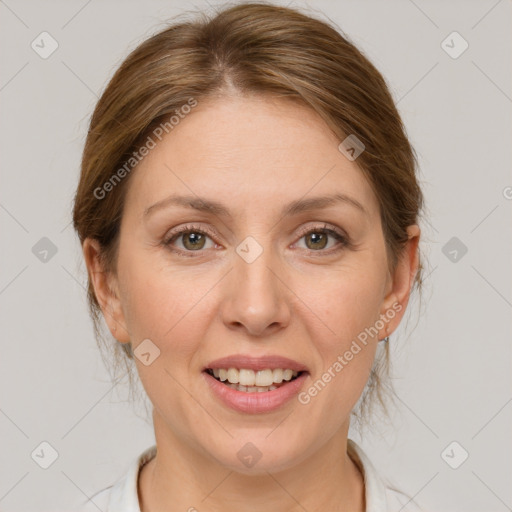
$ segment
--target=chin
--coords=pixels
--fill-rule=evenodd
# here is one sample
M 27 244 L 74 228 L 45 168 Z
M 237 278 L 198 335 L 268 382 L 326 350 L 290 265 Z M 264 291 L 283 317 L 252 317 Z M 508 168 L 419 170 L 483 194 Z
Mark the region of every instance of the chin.
M 282 441 L 287 438 L 285 431 L 281 438 L 271 439 L 272 433 L 269 438 L 268 429 L 263 432 L 255 432 L 252 436 L 250 431 L 234 439 L 223 445 L 217 443 L 215 452 L 211 452 L 211 446 L 203 448 L 209 449 L 209 453 L 216 463 L 232 471 L 242 474 L 255 476 L 287 470 L 301 463 L 307 456 L 305 449 L 305 440 L 300 440 L 296 443 L 286 445 Z

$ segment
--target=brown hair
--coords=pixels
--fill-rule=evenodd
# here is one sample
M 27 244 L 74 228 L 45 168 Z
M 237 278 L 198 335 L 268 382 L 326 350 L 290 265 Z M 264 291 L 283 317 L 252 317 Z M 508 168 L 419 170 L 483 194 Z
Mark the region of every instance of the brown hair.
M 347 38 L 328 24 L 291 9 L 262 3 L 247 3 L 224 9 L 211 18 L 201 13 L 197 19 L 176 23 L 146 40 L 127 57 L 109 82 L 93 113 L 83 155 L 80 178 L 74 203 L 73 222 L 81 243 L 88 237 L 100 242 L 105 269 L 115 274 L 120 225 L 125 197 L 131 173 L 121 180 L 100 200 L 96 193 L 131 158 L 154 128 L 192 98 L 199 101 L 209 96 L 227 94 L 267 94 L 300 102 L 318 113 L 341 141 L 352 133 L 366 146 L 356 162 L 369 181 L 379 201 L 382 227 L 386 242 L 390 269 L 394 269 L 408 236 L 405 228 L 416 223 L 423 204 L 423 196 L 415 175 L 417 160 L 384 79 L 379 72 Z M 98 342 L 101 349 L 100 308 L 89 278 L 88 300 Z M 367 385 L 382 401 L 378 364 Z M 115 343 L 114 351 L 123 350 L 128 359 L 132 357 L 130 344 Z M 413 284 L 421 286 L 421 262 Z M 126 357 L 121 357 L 129 369 L 130 365 Z

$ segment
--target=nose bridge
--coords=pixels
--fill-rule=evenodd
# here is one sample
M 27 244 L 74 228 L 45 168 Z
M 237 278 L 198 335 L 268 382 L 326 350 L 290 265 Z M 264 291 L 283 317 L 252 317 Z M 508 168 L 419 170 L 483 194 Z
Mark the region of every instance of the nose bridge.
M 276 277 L 270 270 L 275 259 L 271 253 L 271 249 L 267 245 L 264 249 L 257 241 L 244 241 L 237 249 L 237 256 L 235 266 L 239 287 L 244 288 L 253 294 L 255 300 L 260 294 L 268 295 L 267 300 L 275 295 L 274 284 L 271 277 Z
M 269 237 L 258 237 L 259 241 L 255 237 L 249 236 L 236 247 L 236 252 L 234 259 L 234 270 L 232 274 L 233 286 L 225 311 L 225 321 L 230 323 L 241 324 L 252 334 L 262 334 L 269 326 L 284 325 L 289 321 L 289 310 L 282 284 L 275 274 L 277 269 L 277 257 L 272 252 L 272 246 L 268 241 Z

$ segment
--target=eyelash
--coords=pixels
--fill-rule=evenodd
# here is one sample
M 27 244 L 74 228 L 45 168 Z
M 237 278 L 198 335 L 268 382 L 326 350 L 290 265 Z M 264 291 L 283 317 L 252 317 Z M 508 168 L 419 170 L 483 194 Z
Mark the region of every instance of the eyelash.
M 189 257 L 197 257 L 203 252 L 202 250 L 194 251 L 183 251 L 172 246 L 173 242 L 178 239 L 181 235 L 189 233 L 196 233 L 209 236 L 211 239 L 215 238 L 215 233 L 207 228 L 191 225 L 186 225 L 174 231 L 162 242 L 164 246 L 180 256 Z M 299 232 L 299 240 L 308 235 L 314 233 L 321 233 L 330 235 L 339 242 L 339 246 L 326 250 L 307 250 L 315 255 L 329 255 L 342 249 L 352 247 L 349 238 L 344 234 L 335 229 L 327 227 L 329 225 L 324 223 L 324 225 L 312 228 L 307 228 Z

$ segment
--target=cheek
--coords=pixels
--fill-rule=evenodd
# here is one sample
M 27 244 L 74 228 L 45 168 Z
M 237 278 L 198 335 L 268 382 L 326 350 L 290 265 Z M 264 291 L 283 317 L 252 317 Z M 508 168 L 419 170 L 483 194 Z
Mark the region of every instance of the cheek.
M 338 411 L 331 418 L 336 423 L 335 416 L 347 414 L 358 399 L 368 379 L 374 359 L 378 336 L 376 328 L 382 302 L 385 279 L 383 264 L 370 265 L 363 261 L 353 264 L 344 266 L 342 270 L 316 282 L 311 280 L 309 288 L 302 287 L 304 301 L 318 315 L 312 316 L 310 311 L 310 337 L 314 340 L 320 359 L 317 375 L 312 379 L 311 400 L 317 400 L 318 414 L 322 410 Z
M 147 255 L 146 260 L 142 257 L 125 257 L 123 264 L 119 266 L 120 276 L 123 283 L 123 308 L 125 319 L 135 347 L 140 341 L 149 338 L 157 345 L 163 355 L 170 356 L 167 360 L 181 367 L 189 361 L 215 313 L 215 309 L 211 303 L 213 294 L 209 294 L 219 277 L 203 273 L 196 276 L 191 268 L 184 271 L 164 267 L 160 264 L 155 264 L 155 259 Z
M 347 262 L 343 267 L 328 274 L 313 276 L 305 283 L 297 283 L 298 295 L 304 298 L 304 302 L 315 312 L 322 321 L 325 332 L 329 333 L 325 349 L 329 352 L 343 350 L 345 345 L 366 329 L 374 325 L 378 319 L 384 295 L 385 275 L 383 264 L 375 264 L 371 265 L 362 258 L 358 261 L 354 257 L 351 262 Z M 326 338 L 316 336 L 320 341 Z
M 124 247 L 123 257 L 119 259 L 119 276 L 122 283 L 122 300 L 125 319 L 130 328 L 129 330 L 135 342 L 142 337 L 151 337 L 150 334 L 158 338 L 172 327 L 183 314 L 188 301 L 186 296 L 187 290 L 180 286 L 180 279 L 174 279 L 170 272 L 156 265 L 153 257 L 142 252 L 129 251 Z
M 123 309 L 135 352 L 143 340 L 149 339 L 158 347 L 159 355 L 148 367 L 135 357 L 138 374 L 147 394 L 157 410 L 169 408 L 175 413 L 184 417 L 187 411 L 186 403 L 188 395 L 183 393 L 182 383 L 188 381 L 190 369 L 196 361 L 195 356 L 200 342 L 204 337 L 204 331 L 211 319 L 212 306 L 205 299 L 208 289 L 213 287 L 203 280 L 197 280 L 184 273 L 159 268 L 148 258 L 147 263 L 141 258 L 125 258 L 119 278 L 123 279 Z

